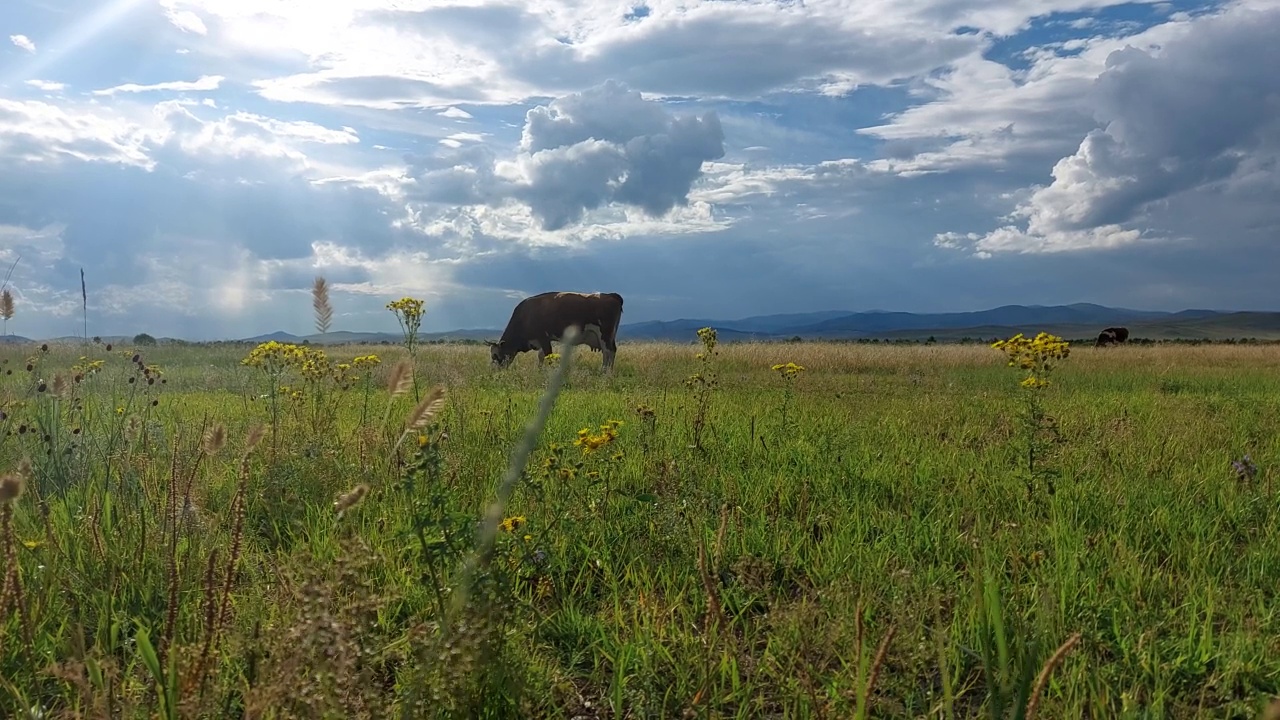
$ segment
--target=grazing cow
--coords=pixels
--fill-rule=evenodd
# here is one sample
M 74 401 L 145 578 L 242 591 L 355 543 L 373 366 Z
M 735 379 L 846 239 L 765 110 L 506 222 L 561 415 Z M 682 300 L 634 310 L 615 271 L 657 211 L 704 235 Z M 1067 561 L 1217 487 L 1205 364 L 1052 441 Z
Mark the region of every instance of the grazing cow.
M 581 331 L 577 345 L 587 345 L 594 351 L 602 351 L 604 370 L 611 369 L 617 348 L 616 337 L 623 308 L 623 297 L 616 293 L 598 293 L 556 292 L 552 291 L 528 297 L 517 304 L 499 342 L 488 341 L 494 367 L 506 367 L 520 353 L 531 350 L 538 350 L 540 362 L 552 351 L 552 341 L 562 341 L 566 329 L 576 325 Z
M 1099 335 L 1094 347 L 1103 347 L 1112 344 L 1117 344 L 1126 342 L 1129 336 L 1129 330 L 1124 327 L 1110 327 L 1103 330 Z

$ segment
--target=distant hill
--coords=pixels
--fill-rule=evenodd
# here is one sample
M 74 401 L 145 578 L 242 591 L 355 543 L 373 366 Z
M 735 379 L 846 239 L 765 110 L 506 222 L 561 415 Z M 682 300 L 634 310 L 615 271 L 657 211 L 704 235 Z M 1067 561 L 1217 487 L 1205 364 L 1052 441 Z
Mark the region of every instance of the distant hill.
M 834 312 L 750 317 L 738 320 L 684 320 L 623 324 L 619 339 L 693 341 L 698 327 L 713 326 L 722 339 L 786 340 L 795 337 L 803 339 L 908 339 L 948 341 L 1009 336 L 1017 333 L 1032 334 L 1043 331 L 1075 339 L 1093 338 L 1105 327 L 1121 325 L 1129 328 L 1133 337 L 1152 339 L 1201 339 L 1214 340 L 1238 338 L 1280 339 L 1280 313 L 1260 312 L 1230 312 L 1196 309 L 1173 312 L 1136 310 L 1084 303 L 1059 306 L 1009 305 L 982 311 L 953 313 L 861 312 Z
M 1103 328 L 1119 324 L 1129 328 L 1133 339 L 1172 340 L 1280 339 L 1280 312 L 1237 312 L 1191 309 L 1175 312 L 1147 311 L 1082 303 L 1057 306 L 1008 305 L 982 311 L 949 313 L 918 313 L 879 311 L 830 311 L 754 316 L 734 320 L 694 319 L 624 323 L 619 332 L 620 341 L 654 341 L 695 342 L 698 328 L 713 326 L 722 341 L 781 341 L 798 337 L 805 340 L 925 340 L 931 337 L 940 342 L 1007 337 L 1019 332 L 1032 334 L 1043 331 L 1076 340 L 1093 339 Z M 279 331 L 229 342 L 254 344 L 269 341 L 326 345 L 401 343 L 400 333 L 341 331 L 301 336 Z M 471 328 L 421 334 L 422 342 L 473 342 L 498 339 L 501 329 Z M 19 336 L 0 336 L 0 343 L 29 343 L 38 341 Z M 103 342 L 129 343 L 132 339 L 103 337 Z M 50 341 L 80 342 L 80 338 L 68 337 Z M 171 338 L 160 338 L 159 343 L 182 342 Z

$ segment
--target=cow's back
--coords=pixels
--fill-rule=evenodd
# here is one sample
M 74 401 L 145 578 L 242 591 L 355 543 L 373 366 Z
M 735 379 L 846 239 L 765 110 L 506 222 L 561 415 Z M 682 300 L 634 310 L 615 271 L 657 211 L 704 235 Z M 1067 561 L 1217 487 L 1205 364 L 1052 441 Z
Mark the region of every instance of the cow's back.
M 539 337 L 559 338 L 568 325 L 597 325 L 606 333 L 618 320 L 623 302 L 621 295 L 614 293 L 584 293 L 568 291 L 551 291 L 528 297 L 519 303 L 513 316 L 512 323 L 521 336 L 530 338 Z

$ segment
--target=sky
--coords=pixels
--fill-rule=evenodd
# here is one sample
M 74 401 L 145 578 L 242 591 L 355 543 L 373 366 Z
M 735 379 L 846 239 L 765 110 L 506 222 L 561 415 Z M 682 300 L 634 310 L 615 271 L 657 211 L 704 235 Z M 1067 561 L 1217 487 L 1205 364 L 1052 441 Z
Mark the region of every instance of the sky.
M 395 331 L 386 302 L 407 295 L 425 300 L 424 331 L 503 326 L 518 299 L 545 290 L 614 291 L 625 296 L 624 322 L 832 310 L 966 311 L 1003 305 L 1089 302 L 1143 309 L 1280 309 L 1271 285 L 1280 256 L 1280 0 L 1112 3 L 1107 0 L 354 0 L 5 0 L 0 11 L 0 266 L 17 303 L 7 331 L 34 338 L 82 333 L 80 270 L 85 271 L 90 335 L 147 333 L 198 340 L 314 330 L 309 291 L 317 274 L 332 285 L 333 330 Z

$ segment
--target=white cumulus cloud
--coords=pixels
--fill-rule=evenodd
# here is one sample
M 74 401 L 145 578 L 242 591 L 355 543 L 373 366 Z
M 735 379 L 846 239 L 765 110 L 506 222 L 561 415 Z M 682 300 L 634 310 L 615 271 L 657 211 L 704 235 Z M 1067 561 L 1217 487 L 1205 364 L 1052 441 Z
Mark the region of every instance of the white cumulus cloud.
M 145 85 L 130 83 L 123 84 L 108 88 L 93 91 L 93 95 L 108 96 L 120 93 L 136 93 L 166 91 L 209 91 L 218 89 L 225 78 L 219 75 L 205 75 L 194 81 L 171 81 Z
M 35 53 L 37 48 L 35 43 L 28 36 L 21 34 L 13 34 L 9 36 L 10 42 L 15 46 L 29 53 Z
M 1280 154 L 1280 77 L 1273 69 L 1280 66 L 1280 7 L 1265 9 L 1238 7 L 1194 21 L 1194 31 L 1173 38 L 1158 50 L 1129 47 L 1112 52 L 1090 91 L 1089 103 L 1099 127 L 1088 132 L 1074 154 L 1061 158 L 1052 169 L 1053 183 L 1037 189 L 1013 211 L 1012 218 L 1026 225 L 1007 225 L 973 242 L 979 252 L 1028 252 L 1112 248 L 1141 240 L 1145 234 L 1129 225 L 1151 209 L 1158 211 L 1190 192 L 1211 192 L 1228 199 L 1242 186 L 1247 190 L 1269 174 L 1272 187 Z

